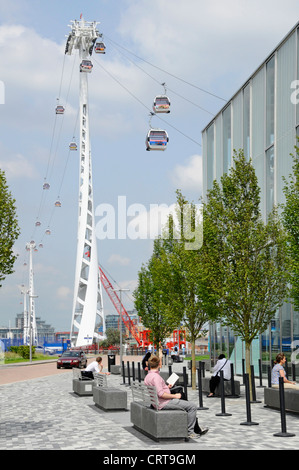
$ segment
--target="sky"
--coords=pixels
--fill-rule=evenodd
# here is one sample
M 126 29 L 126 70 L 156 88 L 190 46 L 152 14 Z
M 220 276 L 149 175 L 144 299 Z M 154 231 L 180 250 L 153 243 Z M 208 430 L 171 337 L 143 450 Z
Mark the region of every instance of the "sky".
M 88 76 L 94 201 L 99 263 L 105 270 L 114 286 L 130 289 L 122 298 L 127 311 L 135 308 L 132 294 L 137 285 L 138 272 L 151 256 L 154 235 L 159 227 L 155 205 L 161 206 L 160 216 L 163 224 L 168 211 L 176 201 L 176 190 L 180 189 L 188 201 L 198 204 L 201 198 L 202 176 L 202 154 L 201 131 L 257 68 L 299 20 L 299 5 L 297 0 L 251 0 L 184 0 L 88 0 L 15 0 L 11 2 L 0 0 L 0 81 L 2 93 L 0 97 L 0 168 L 4 170 L 9 188 L 16 201 L 18 220 L 21 232 L 13 250 L 19 255 L 14 266 L 15 272 L 7 277 L 0 288 L 0 326 L 14 326 L 16 314 L 23 312 L 22 285 L 29 286 L 27 242 L 33 240 L 44 245 L 33 256 L 35 301 L 36 315 L 59 331 L 71 331 L 78 214 L 79 152 L 69 152 L 69 143 L 78 137 L 79 75 L 79 59 L 76 54 L 69 56 L 64 53 L 70 22 L 83 16 L 86 21 L 97 21 L 106 46 L 106 55 L 92 54 L 93 72 Z M 166 130 L 170 138 L 165 152 L 145 151 L 145 139 L 150 125 Z M 164 84 L 171 102 L 170 114 L 150 117 L 154 97 L 164 93 Z M 105 315 L 115 312 L 109 298 L 103 293 Z M 119 237 L 117 220 L 121 216 L 125 224 L 126 237 Z M 103 225 L 105 209 L 113 219 L 106 233 Z M 57 100 L 66 108 L 64 116 L 55 116 Z M 50 182 L 50 190 L 45 194 L 42 187 L 45 180 Z M 58 198 L 62 207 L 53 206 Z M 41 222 L 41 227 L 34 227 L 37 220 Z M 46 229 L 52 230 L 50 235 L 45 234 Z

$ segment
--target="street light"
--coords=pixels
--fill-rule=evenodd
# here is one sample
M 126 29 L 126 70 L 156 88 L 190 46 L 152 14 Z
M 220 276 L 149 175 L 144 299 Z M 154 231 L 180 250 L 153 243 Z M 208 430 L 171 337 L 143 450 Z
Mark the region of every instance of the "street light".
M 121 300 L 122 296 L 122 292 L 125 291 L 130 291 L 130 289 L 118 288 L 120 289 L 112 289 L 116 292 L 119 292 L 120 294 L 119 298 L 120 304 L 120 368 L 122 365 L 122 302 Z
M 29 344 L 30 358 L 30 362 L 32 362 L 32 299 L 38 297 L 38 295 L 32 294 L 30 290 L 29 295 Z

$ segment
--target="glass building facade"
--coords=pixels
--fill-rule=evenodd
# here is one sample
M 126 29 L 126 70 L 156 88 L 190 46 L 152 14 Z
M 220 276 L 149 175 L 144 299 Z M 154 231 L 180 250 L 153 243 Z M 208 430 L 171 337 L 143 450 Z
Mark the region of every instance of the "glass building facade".
M 202 132 L 203 156 L 203 197 L 211 187 L 215 179 L 219 181 L 222 174 L 228 172 L 232 164 L 232 157 L 234 150 L 243 149 L 246 157 L 251 160 L 256 172 L 261 193 L 261 212 L 265 221 L 270 210 L 276 205 L 284 202 L 283 186 L 284 187 L 283 177 L 288 177 L 292 172 L 292 156 L 299 132 L 299 24 L 298 23 L 212 120 Z M 299 315 L 290 304 L 284 304 L 277 312 L 268 329 L 252 344 L 252 365 L 257 366 L 261 358 L 265 371 L 278 352 L 284 351 L 289 360 L 292 352 L 292 342 L 299 339 Z M 210 344 L 211 356 L 215 357 L 222 351 L 233 361 L 237 374 L 242 372 L 242 360 L 245 356 L 244 345 L 225 327 L 214 323 L 210 328 Z

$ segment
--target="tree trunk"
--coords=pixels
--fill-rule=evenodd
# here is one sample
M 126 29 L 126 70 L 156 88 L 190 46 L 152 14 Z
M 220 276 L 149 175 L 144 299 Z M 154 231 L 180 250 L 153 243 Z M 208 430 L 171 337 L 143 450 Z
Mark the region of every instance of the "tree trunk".
M 196 390 L 196 368 L 195 351 L 195 340 L 192 340 L 191 345 L 191 352 L 192 366 L 191 370 L 192 380 L 192 389 L 195 390 Z
M 250 353 L 251 347 L 251 343 L 245 342 L 245 370 L 249 377 L 249 383 L 250 397 L 250 401 L 252 401 L 252 394 L 251 377 L 251 366 L 250 361 L 251 363 Z

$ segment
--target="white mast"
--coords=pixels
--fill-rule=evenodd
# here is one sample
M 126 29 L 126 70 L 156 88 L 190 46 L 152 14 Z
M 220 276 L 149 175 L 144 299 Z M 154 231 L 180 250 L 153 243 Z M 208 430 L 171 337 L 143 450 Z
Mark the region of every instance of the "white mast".
M 88 74 L 92 69 L 81 67 L 82 62 L 87 60 L 87 65 L 92 65 L 89 57 L 92 53 L 94 44 L 97 38 L 101 36 L 96 27 L 98 23 L 85 21 L 81 17 L 80 21 L 72 21 L 71 30 L 67 40 L 65 53 L 71 55 L 74 49 L 79 49 L 80 66 L 80 157 L 79 180 L 79 203 L 77 249 L 74 292 L 71 332 L 71 346 L 82 346 L 92 344 L 94 337 L 99 338 L 104 337 L 94 330 L 102 325 L 104 335 L 105 327 L 101 287 L 99 271 L 94 216 L 92 176 L 92 165 L 90 145 L 89 124 L 88 89 Z
M 36 297 L 34 293 L 34 280 L 33 282 L 34 275 L 33 271 L 32 252 L 36 246 L 34 241 L 29 242 L 31 243 L 27 243 L 26 248 L 29 252 L 29 292 L 28 290 L 29 296 L 29 307 L 27 325 L 27 332 L 26 330 L 27 336 L 26 341 L 29 341 L 25 344 L 37 345 L 37 329 L 36 324 L 35 307 L 35 303 L 34 298 Z M 25 337 L 24 339 L 24 345 L 25 343 Z

